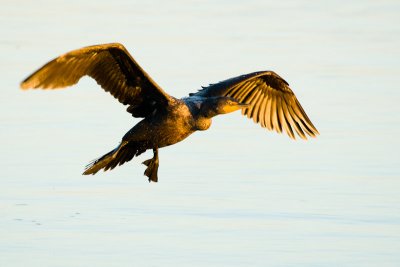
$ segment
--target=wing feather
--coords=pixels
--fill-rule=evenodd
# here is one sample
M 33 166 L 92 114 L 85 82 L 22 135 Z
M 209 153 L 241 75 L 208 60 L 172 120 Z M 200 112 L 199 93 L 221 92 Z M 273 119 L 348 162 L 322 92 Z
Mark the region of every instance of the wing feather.
M 58 57 L 46 64 L 23 81 L 21 84 L 22 89 L 38 88 L 47 89 L 53 89 L 62 88 L 74 85 L 84 76 L 90 76 L 106 91 L 112 95 L 125 105 L 129 105 L 128 110 L 134 117 L 144 117 L 152 113 L 154 109 L 159 108 L 160 109 L 168 105 L 172 98 L 161 89 L 151 78 L 137 63 L 122 44 L 112 43 L 86 47 L 69 52 Z
M 262 91 L 258 91 L 258 93 L 256 97 L 255 97 L 251 103 L 250 112 L 250 118 L 253 118 L 254 119 L 256 112 L 257 105 L 258 101 L 262 98 Z
M 253 102 L 251 101 L 256 97 L 259 92 L 258 90 L 253 90 L 248 94 L 249 95 L 244 98 L 243 103 L 249 104 Z M 246 108 L 242 109 L 242 114 L 247 116 L 249 119 L 251 116 L 250 117 L 251 105 L 250 108 Z
M 192 96 L 208 97 L 225 96 L 234 97 L 237 101 L 251 105 L 241 110 L 242 114 L 252 119 L 263 127 L 269 130 L 274 130 L 280 133 L 284 131 L 292 138 L 295 139 L 295 133 L 302 138 L 306 140 L 306 135 L 313 137 L 319 134 L 317 130 L 303 109 L 287 82 L 277 74 L 271 71 L 260 71 L 239 76 L 205 87 L 196 93 L 189 94 Z
M 239 88 L 241 87 L 237 86 L 240 90 L 238 90 L 236 94 L 232 94 L 232 97 L 239 100 L 240 101 L 244 100 L 243 99 L 255 86 L 254 82 L 248 82 L 243 85 L 243 88 Z
M 260 107 L 261 103 L 264 99 L 264 94 L 261 90 L 261 93 L 256 102 L 254 105 L 253 114 L 252 113 L 253 121 L 256 123 L 258 123 L 260 118 Z
M 261 117 L 260 122 L 262 127 L 264 128 L 266 127 L 267 115 L 266 110 L 268 101 L 270 97 L 268 94 L 266 94 L 261 105 L 260 112 Z
M 291 129 L 295 128 L 294 129 L 299 136 L 303 139 L 306 139 L 306 137 L 304 133 L 301 128 L 296 121 L 294 121 L 289 111 L 289 109 L 285 99 L 282 102 L 283 106 L 283 110 L 286 118 L 288 121 L 289 126 L 291 126 Z M 294 134 L 293 134 L 293 138 L 294 138 Z M 293 133 L 293 131 L 292 129 L 292 133 Z
M 279 99 L 280 104 L 280 108 L 278 111 L 279 118 L 281 123 L 282 127 L 285 131 L 291 138 L 295 139 L 295 137 L 291 127 L 286 117 L 285 118 L 284 109 L 286 108 L 284 99 Z
M 252 118 L 253 112 L 253 108 L 254 110 L 255 105 L 252 104 L 255 103 L 261 95 L 261 91 L 257 90 L 254 90 L 255 92 L 254 96 L 252 97 L 251 101 L 247 102 L 251 104 L 250 107 L 246 108 L 247 112 L 247 116 L 248 118 Z
M 270 114 L 271 114 L 272 105 L 273 99 L 271 94 L 270 97 L 269 96 L 268 101 L 266 107 L 266 111 L 265 111 L 266 113 L 265 122 L 268 130 L 273 130 L 272 122 Z
M 277 109 L 277 99 L 274 97 L 271 108 L 271 114 L 273 129 L 279 133 L 281 133 L 281 130 L 280 125 L 278 120 Z
M 311 136 L 315 136 L 315 134 L 311 131 L 308 128 L 306 124 L 302 118 L 298 116 L 299 113 L 295 111 L 295 108 L 293 106 L 289 105 L 288 107 L 289 111 L 292 116 L 293 120 L 294 119 L 304 132 Z

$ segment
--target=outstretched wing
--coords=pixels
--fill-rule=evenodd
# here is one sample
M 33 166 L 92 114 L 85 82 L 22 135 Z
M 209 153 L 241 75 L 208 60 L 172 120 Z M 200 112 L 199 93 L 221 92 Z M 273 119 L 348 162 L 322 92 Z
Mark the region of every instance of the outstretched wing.
M 104 90 L 108 92 L 116 98 L 124 105 L 129 105 L 127 111 L 136 117 L 145 117 L 156 109 L 167 106 L 171 97 L 162 90 L 140 66 L 139 66 L 122 44 L 112 43 L 86 47 L 64 54 L 46 64 L 23 81 L 21 84 L 22 89 L 36 88 L 51 89 L 62 88 L 76 84 L 83 76 L 87 75 L 93 78 Z
M 196 93 L 190 94 L 192 96 L 210 97 L 221 96 L 228 96 L 234 98 L 240 102 L 250 104 L 249 107 L 242 109 L 242 114 L 252 119 L 263 127 L 269 130 L 274 130 L 280 133 L 284 130 L 291 138 L 295 139 L 295 131 L 302 139 L 307 139 L 306 134 L 314 138 L 319 133 L 310 120 L 286 81 L 274 72 L 270 71 L 260 71 L 236 77 L 205 87 Z

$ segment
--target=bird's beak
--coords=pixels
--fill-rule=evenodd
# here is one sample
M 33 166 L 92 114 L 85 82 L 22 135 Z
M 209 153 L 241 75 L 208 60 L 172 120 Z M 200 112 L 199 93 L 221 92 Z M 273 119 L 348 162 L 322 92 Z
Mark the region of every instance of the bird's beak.
M 229 105 L 225 105 L 222 109 L 222 111 L 218 114 L 225 114 L 233 112 L 241 109 L 246 108 L 250 106 L 250 104 L 242 103 L 235 101 L 235 103 Z
M 250 106 L 250 103 L 240 103 L 237 105 L 241 108 L 246 108 Z

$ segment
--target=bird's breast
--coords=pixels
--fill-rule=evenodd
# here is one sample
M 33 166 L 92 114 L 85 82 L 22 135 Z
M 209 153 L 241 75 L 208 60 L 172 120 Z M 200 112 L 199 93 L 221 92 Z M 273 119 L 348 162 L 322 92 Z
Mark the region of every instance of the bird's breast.
M 190 111 L 187 106 L 179 102 L 170 108 L 167 113 L 166 113 L 161 116 L 155 116 L 151 123 L 153 129 L 153 133 L 147 138 L 151 139 L 151 143 L 153 143 L 159 147 L 162 147 L 171 145 L 181 141 L 187 137 L 196 130 L 194 126 L 194 122 L 193 117 Z

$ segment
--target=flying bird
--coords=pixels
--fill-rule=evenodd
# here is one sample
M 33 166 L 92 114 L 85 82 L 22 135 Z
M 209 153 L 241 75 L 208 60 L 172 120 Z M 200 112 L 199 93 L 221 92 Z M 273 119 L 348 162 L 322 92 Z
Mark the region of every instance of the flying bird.
M 153 157 L 143 162 L 147 167 L 144 173 L 150 181 L 157 182 L 159 162 L 158 149 L 180 142 L 196 131 L 203 131 L 209 128 L 214 116 L 241 110 L 242 114 L 258 123 L 263 127 L 280 133 L 284 132 L 294 139 L 296 135 L 307 140 L 307 136 L 314 137 L 319 133 L 310 120 L 286 81 L 273 71 L 259 71 L 235 77 L 204 87 L 195 93 L 191 93 L 188 97 L 178 99 L 166 93 L 138 64 L 129 53 L 124 46 L 117 43 L 90 46 L 75 50 L 59 56 L 46 64 L 24 80 L 20 85 L 23 90 L 32 88 L 53 89 L 62 88 L 74 85 L 85 75 L 90 76 L 106 91 L 116 98 L 119 102 L 127 106 L 127 110 L 134 118 L 143 118 L 126 133 L 117 147 L 106 154 L 88 164 L 83 175 L 96 174 L 101 168 L 105 171 L 110 170 L 129 161 L 149 149 L 153 149 Z

